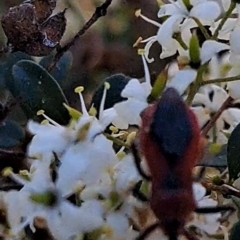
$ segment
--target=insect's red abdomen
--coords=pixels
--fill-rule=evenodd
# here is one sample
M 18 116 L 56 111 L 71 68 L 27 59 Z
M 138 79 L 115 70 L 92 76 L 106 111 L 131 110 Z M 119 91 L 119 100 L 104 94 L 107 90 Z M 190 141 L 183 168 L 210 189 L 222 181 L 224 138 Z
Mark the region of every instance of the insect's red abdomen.
M 174 89 L 168 88 L 163 94 L 159 101 L 145 109 L 142 115 L 142 125 L 139 132 L 140 148 L 142 154 L 147 162 L 152 179 L 152 195 L 150 201 L 152 209 L 159 220 L 162 228 L 168 236 L 173 233 L 178 235 L 183 227 L 188 216 L 196 207 L 192 189 L 192 170 L 195 165 L 200 153 L 200 130 L 198 126 L 197 120 L 194 114 Z

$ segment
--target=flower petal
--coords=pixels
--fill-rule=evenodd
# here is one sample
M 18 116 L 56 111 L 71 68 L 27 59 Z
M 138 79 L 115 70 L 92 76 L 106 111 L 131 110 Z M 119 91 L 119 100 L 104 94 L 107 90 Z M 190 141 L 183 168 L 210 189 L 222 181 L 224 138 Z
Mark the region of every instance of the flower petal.
M 201 186 L 203 185 L 199 183 L 193 183 L 192 188 L 193 186 L 193 189 L 194 197 L 197 202 L 201 200 L 205 195 L 206 194 L 206 190 L 205 187 Z
M 240 35 L 240 27 L 238 27 L 234 28 L 234 29 L 230 35 L 230 41 L 229 39 L 230 43 L 231 51 L 232 51 L 236 54 L 240 54 L 240 41 L 239 43 Z
M 196 79 L 197 73 L 195 70 L 191 69 L 185 69 L 187 70 L 182 70 L 176 73 L 175 75 L 167 85 L 167 87 L 172 87 L 176 89 L 179 93 L 181 95 L 182 95 L 189 85 Z
M 148 103 L 146 102 L 140 101 L 136 99 L 132 98 L 131 98 L 126 101 L 119 103 L 115 104 L 115 106 L 114 107 L 117 112 L 121 118 L 125 119 L 128 124 L 135 125 L 140 125 L 141 121 L 140 114 L 148 105 Z
M 123 90 L 121 94 L 122 97 L 127 98 L 136 98 L 136 99 L 145 101 L 147 96 L 138 79 L 131 79 L 127 84 Z
M 192 8 L 189 15 L 192 17 L 198 18 L 200 20 L 212 21 L 212 22 L 216 20 L 220 15 L 221 14 L 221 10 L 219 4 L 215 2 L 211 1 L 207 2 L 205 2 L 197 4 L 197 5 Z
M 201 56 L 201 61 L 203 65 L 205 63 L 212 59 L 212 57 L 218 53 L 219 52 L 224 50 L 228 50 L 230 47 L 226 44 L 221 43 L 213 40 L 208 40 L 203 43 L 200 54 Z
M 168 52 L 172 55 L 174 55 L 177 51 L 177 49 L 178 45 L 176 40 L 172 38 L 174 33 L 179 31 L 181 21 L 183 20 L 183 16 L 179 15 L 176 16 L 172 16 L 167 19 L 162 25 L 159 29 L 157 35 L 157 39 L 160 45 L 162 46 L 163 50 L 164 51 Z

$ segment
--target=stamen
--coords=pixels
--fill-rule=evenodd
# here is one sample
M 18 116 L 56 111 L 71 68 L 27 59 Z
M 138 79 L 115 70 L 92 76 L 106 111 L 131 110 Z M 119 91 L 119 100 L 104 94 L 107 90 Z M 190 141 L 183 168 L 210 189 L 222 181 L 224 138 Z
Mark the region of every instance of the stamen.
M 5 177 L 9 177 L 13 171 L 14 170 L 10 167 L 6 167 L 8 168 L 4 168 L 2 171 L 2 176 Z
M 90 111 L 88 111 L 90 116 L 96 116 L 97 115 L 97 111 L 95 107 L 94 108 L 94 104 L 92 104 L 91 108 L 88 110 Z
M 46 120 L 44 120 L 39 124 L 44 125 L 48 125 L 49 123 L 49 121 L 45 119 Z
M 139 37 L 133 45 L 133 47 L 136 47 L 142 42 L 143 38 L 141 37 Z
M 77 110 L 69 106 L 65 103 L 63 103 L 63 105 L 68 111 L 68 112 L 72 119 L 77 120 L 81 117 L 82 114 Z
M 61 127 L 62 126 L 55 121 L 49 117 L 45 114 L 44 110 L 40 110 L 37 112 L 37 116 L 40 116 L 41 115 L 47 120 L 55 126 L 57 126 Z
M 78 93 L 79 94 L 81 106 L 83 115 L 89 116 L 88 111 L 87 111 L 85 103 L 83 97 L 82 92 L 84 91 L 84 87 L 80 86 L 76 88 L 75 89 L 75 93 Z
M 113 132 L 114 134 L 118 132 L 120 130 L 118 128 L 112 125 L 113 126 L 109 126 L 111 127 L 109 128 L 111 132 L 112 130 L 112 134 Z
M 118 133 L 112 134 L 112 137 L 117 138 L 125 138 L 123 137 L 127 134 L 126 133 L 120 132 Z
M 147 84 L 151 86 L 150 74 L 149 71 L 146 60 L 144 55 L 144 51 L 143 49 L 139 49 L 138 54 L 141 55 L 144 67 L 145 76 L 145 80 Z
M 157 40 L 157 36 L 153 36 L 149 38 L 141 41 L 142 43 L 146 43 L 144 42 L 148 43 L 145 45 L 144 52 L 145 57 L 148 63 L 152 63 L 154 60 L 154 58 L 149 58 L 150 47 L 151 48 L 154 42 L 155 43 Z
M 131 132 L 127 137 L 126 144 L 130 145 L 132 143 L 136 136 L 136 132 Z
M 116 154 L 116 157 L 120 160 L 124 158 L 126 155 L 126 153 L 124 151 L 125 147 L 124 146 L 122 147 L 121 148 Z
M 140 17 L 147 22 L 148 22 L 158 27 L 161 27 L 161 24 L 153 20 L 152 20 L 145 16 L 141 14 L 141 9 L 135 11 L 135 15 L 136 17 Z
M 141 43 L 145 43 L 151 41 L 152 39 L 156 39 L 156 36 L 152 36 L 150 37 L 145 39 L 141 41 Z
M 10 167 L 6 168 L 2 171 L 2 175 L 5 177 L 9 177 L 14 181 L 17 183 L 19 183 L 20 185 L 24 185 L 29 182 L 25 180 L 17 175 L 18 174 L 13 173 L 13 172 L 12 168 L 8 168 Z
M 107 82 L 105 82 L 104 85 L 104 89 L 102 98 L 99 111 L 99 119 L 101 119 L 103 114 L 104 108 L 106 97 L 107 91 L 110 87 L 110 84 Z
M 161 0 L 157 0 L 158 7 L 160 7 L 164 5 L 165 3 Z

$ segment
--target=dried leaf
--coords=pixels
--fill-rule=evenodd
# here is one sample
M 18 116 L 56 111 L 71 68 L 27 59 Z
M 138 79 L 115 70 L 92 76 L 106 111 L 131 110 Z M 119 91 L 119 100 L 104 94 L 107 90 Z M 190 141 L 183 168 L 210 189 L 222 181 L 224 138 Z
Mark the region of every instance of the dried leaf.
M 38 23 L 43 23 L 46 19 L 50 17 L 52 13 L 56 6 L 56 0 L 29 0 L 24 2 L 31 3 L 35 8 L 35 18 Z
M 9 11 L 3 15 L 1 20 L 3 29 L 8 39 L 8 45 L 12 47 L 12 51 L 21 51 L 33 56 L 44 56 L 50 54 L 55 48 L 59 43 L 65 31 L 66 25 L 65 13 L 66 9 L 63 11 L 51 17 L 50 16 L 56 5 L 56 0 L 31 0 L 21 4 L 18 6 L 9 9 Z
M 36 37 L 37 39 L 39 34 L 38 31 L 38 26 L 35 21 L 35 16 L 34 6 L 31 4 L 27 3 L 23 3 L 18 6 L 10 8 L 8 12 L 2 16 L 1 22 L 2 24 L 3 29 L 8 39 L 8 43 L 12 45 L 13 45 L 14 49 L 19 49 L 19 50 L 23 49 L 26 44 L 35 40 Z
M 57 14 L 50 18 L 41 25 L 41 33 L 43 34 L 44 38 L 42 43 L 46 46 L 46 47 L 51 48 L 55 47 L 60 41 L 65 31 L 66 25 L 66 19 L 64 15 L 65 15 L 66 9 L 65 10 Z

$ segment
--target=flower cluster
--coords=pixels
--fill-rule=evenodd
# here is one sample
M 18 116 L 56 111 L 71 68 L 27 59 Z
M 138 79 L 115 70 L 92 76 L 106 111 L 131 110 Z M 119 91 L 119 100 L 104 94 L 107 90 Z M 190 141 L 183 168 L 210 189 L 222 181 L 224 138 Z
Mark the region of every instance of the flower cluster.
M 198 118 L 200 126 L 204 127 L 210 119 L 213 114 L 218 111 L 225 101 L 230 97 L 237 101 L 240 97 L 239 88 L 240 90 L 239 71 L 239 25 L 239 5 L 230 1 L 190 1 L 178 0 L 176 1 L 171 1 L 167 4 L 161 4 L 157 15 L 161 19 L 166 18 L 166 20 L 161 24 L 150 19 L 143 15 L 139 9 L 136 13 L 136 16 L 140 17 L 148 22 L 157 26 L 158 30 L 156 35 L 144 40 L 140 38 L 137 42 L 145 44 L 144 51 L 144 55 L 146 60 L 150 63 L 155 60 L 149 57 L 151 47 L 154 42 L 158 42 L 162 48 L 162 52 L 159 58 L 165 58 L 178 53 L 177 61 L 170 65 L 167 78 L 168 78 L 167 86 L 172 86 L 178 89 L 179 93 L 184 95 L 192 107 Z M 210 139 L 216 141 L 221 144 L 227 143 L 227 136 L 236 126 L 240 121 L 240 110 L 235 108 L 233 103 L 233 107 L 224 110 L 217 122 L 216 121 L 215 137 L 210 130 Z M 196 35 L 195 28 L 199 28 L 205 39 L 201 44 Z M 191 89 L 190 85 L 196 85 L 195 90 Z
M 108 86 L 106 82 L 98 119 L 87 111 L 82 94 L 82 86 L 75 90 L 79 94 L 82 108 L 82 114 L 66 105 L 72 117 L 72 122 L 66 127 L 60 125 L 45 115 L 43 110 L 38 112 L 46 118 L 41 124 L 33 121 L 28 122 L 28 129 L 34 136 L 28 148 L 28 159 L 30 166 L 30 171 L 21 171 L 18 175 L 8 169 L 3 173 L 22 187 L 20 191 L 12 190 L 1 195 L 2 208 L 6 213 L 9 232 L 2 232 L 3 236 L 14 239 L 20 236 L 24 237 L 24 230 L 28 225 L 34 233 L 38 227 L 44 227 L 48 228 L 53 237 L 60 240 L 75 239 L 94 235 L 94 239 L 134 239 L 138 234 L 138 230 L 133 228 L 133 223 L 141 229 L 155 220 L 150 209 L 133 195 L 133 188 L 141 179 L 134 164 L 132 154 L 126 154 L 123 147 L 116 152 L 113 146 L 113 142 L 107 139 L 103 132 L 111 122 L 117 119 L 118 105 L 126 103 L 120 103 L 111 109 L 104 110 L 104 103 Z M 218 230 L 220 223 L 217 221 L 221 214 L 213 214 L 204 220 L 205 222 L 199 220 L 197 214 L 188 222 L 189 226 L 196 226 L 202 231 L 211 234 Z M 201 184 L 194 183 L 193 188 L 196 200 L 200 206 L 215 206 L 217 202 L 205 196 L 206 190 Z M 110 127 L 113 137 L 125 138 L 125 144 L 129 145 L 135 136 L 135 132 L 128 133 L 123 131 L 118 132 L 117 127 Z M 136 79 L 132 79 L 126 87 L 126 93 L 133 82 L 143 94 L 151 88 L 150 82 L 140 84 Z M 157 231 L 156 235 L 165 238 L 162 232 Z M 141 214 L 148 214 L 144 222 Z M 143 103 L 147 104 L 145 99 L 140 97 Z M 139 107 L 137 115 L 143 110 Z M 214 225 L 214 231 L 208 224 Z M 135 94 L 128 94 L 129 98 Z
M 239 63 L 240 46 L 238 40 L 240 36 L 239 6 L 234 2 L 223 0 L 219 1 L 203 0 L 169 0 L 169 4 L 160 4 L 158 15 L 161 23 L 149 19 L 138 10 L 135 14 L 157 27 L 156 35 L 145 40 L 141 39 L 137 42 L 144 47 L 138 51 L 141 56 L 145 73 L 145 80 L 141 82 L 134 78 L 130 79 L 121 93 L 124 100 L 107 109 L 104 108 L 107 91 L 111 91 L 111 86 L 105 82 L 103 94 L 97 119 L 92 107 L 88 112 L 82 94 L 83 88 L 79 87 L 74 90 L 80 98 L 82 112 L 65 105 L 71 117 L 70 123 L 66 126 L 60 125 L 50 118 L 42 110 L 37 113 L 46 119 L 40 124 L 31 120 L 28 124 L 28 130 L 33 136 L 27 151 L 27 158 L 29 165 L 29 170 L 14 173 L 9 169 L 4 170 L 4 175 L 19 185 L 21 190 L 2 191 L 0 195 L 1 210 L 6 216 L 6 224 L 0 226 L 0 234 L 7 239 L 24 239 L 27 226 L 34 232 L 40 228 L 48 229 L 53 238 L 59 240 L 82 239 L 104 239 L 131 240 L 136 238 L 140 231 L 156 221 L 148 203 L 142 203 L 134 193 L 135 186 L 140 184 L 140 189 L 144 194 L 148 194 L 150 183 L 146 184 L 141 177 L 136 168 L 133 157 L 128 148 L 137 134 L 137 126 L 141 126 L 141 112 L 151 104 L 152 99 L 157 100 L 163 90 L 173 86 L 187 102 L 197 117 L 199 125 L 203 130 L 216 112 L 230 99 L 233 104 L 222 109 L 220 116 L 215 121 L 213 129 L 207 132 L 210 142 L 222 144 L 227 142 L 228 136 L 240 121 L 240 110 L 234 107 L 234 103 L 240 98 L 240 80 Z M 219 213 L 200 215 L 193 213 L 188 221 L 186 227 L 191 229 L 203 239 L 211 238 L 214 234 L 222 234 L 225 238 L 227 230 L 219 220 L 222 215 Z M 148 65 L 155 60 L 150 57 L 151 45 L 157 41 L 162 47 L 161 59 L 178 53 L 177 59 L 164 70 L 161 88 L 156 97 L 157 84 L 151 84 Z M 195 200 L 199 207 L 217 206 L 219 199 L 216 191 L 207 196 L 205 187 L 199 183 L 193 183 L 193 189 Z M 151 239 L 167 239 L 160 229 L 151 235 Z M 205 39 L 201 44 L 195 28 L 199 28 Z

